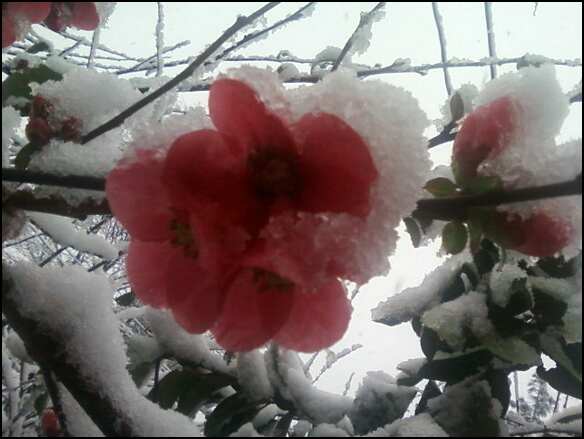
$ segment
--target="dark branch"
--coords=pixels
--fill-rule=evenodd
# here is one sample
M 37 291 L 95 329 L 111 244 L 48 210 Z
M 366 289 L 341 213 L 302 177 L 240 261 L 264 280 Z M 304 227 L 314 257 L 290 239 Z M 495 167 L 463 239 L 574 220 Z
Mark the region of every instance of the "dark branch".
M 85 144 L 95 138 L 119 126 L 128 118 L 144 107 L 169 91 L 193 74 L 195 70 L 199 67 L 220 48 L 222 44 L 244 27 L 250 24 L 255 20 L 279 4 L 279 2 L 273 2 L 264 6 L 249 16 L 240 16 L 235 23 L 228 29 L 184 70 L 175 77 L 162 86 L 100 126 L 83 136 L 80 143 Z
M 12 168 L 2 168 L 2 181 L 37 184 L 82 189 L 101 191 L 105 190 L 105 178 L 85 176 L 74 175 L 64 176 L 18 169 Z

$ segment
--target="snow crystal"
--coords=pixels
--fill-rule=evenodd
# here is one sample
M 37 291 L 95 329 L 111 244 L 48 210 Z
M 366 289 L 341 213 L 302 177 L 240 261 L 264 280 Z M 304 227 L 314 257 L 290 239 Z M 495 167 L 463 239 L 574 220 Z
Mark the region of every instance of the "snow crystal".
M 427 363 L 427 359 L 424 357 L 421 358 L 409 359 L 405 361 L 399 363 L 396 368 L 404 373 L 409 376 L 417 376 L 419 369 Z
M 370 428 L 384 425 L 402 417 L 410 403 L 417 393 L 417 388 L 398 385 L 396 379 L 382 371 L 369 371 L 365 376 L 356 394 L 356 399 L 349 415 L 357 433 L 362 434 L 369 430 Z
M 277 72 L 279 76 L 282 81 L 287 81 L 297 77 L 301 75 L 298 69 L 295 64 L 291 63 L 283 63 L 278 67 Z
M 22 340 L 16 332 L 10 332 L 7 336 L 3 341 L 11 354 L 16 358 L 21 361 L 29 363 L 33 363 L 33 361 L 30 357 Z
M 239 353 L 237 357 L 237 374 L 238 380 L 246 396 L 251 400 L 266 400 L 272 398 L 273 392 L 269 379 L 264 358 L 264 354 L 257 349 L 252 351 Z
M 136 365 L 144 363 L 152 363 L 158 359 L 161 358 L 164 353 L 160 345 L 156 339 L 152 337 L 134 334 L 126 339 L 127 349 L 127 355 L 132 365 Z
M 342 429 L 332 424 L 322 423 L 313 428 L 308 437 L 349 437 L 348 433 Z
M 15 133 L 16 129 L 19 127 L 21 119 L 20 115 L 14 108 L 7 106 L 2 109 L 2 167 L 8 167 L 9 165 L 11 138 Z
M 37 212 L 26 212 L 30 219 L 41 229 L 57 242 L 65 246 L 70 246 L 78 250 L 100 256 L 109 260 L 116 258 L 119 254 L 119 250 L 111 243 L 101 236 L 94 234 L 88 234 L 75 228 L 70 219 L 61 216 Z
M 50 69 L 54 71 L 63 75 L 75 69 L 80 68 L 77 66 L 69 62 L 63 57 L 57 55 L 53 55 L 48 57 L 44 61 L 44 65 Z
M 113 12 L 115 8 L 116 2 L 95 2 L 96 9 L 100 19 L 100 27 L 105 27 L 109 18 Z
M 12 296 L 23 315 L 38 322 L 39 326 L 59 339 L 67 340 L 65 356 L 100 394 L 111 401 L 118 412 L 123 414 L 137 435 L 152 436 L 200 436 L 200 432 L 190 419 L 173 411 L 162 410 L 140 394 L 126 369 L 126 359 L 123 340 L 118 329 L 119 324 L 111 308 L 112 292 L 107 277 L 89 272 L 78 266 L 59 268 L 48 267 L 40 268 L 28 262 L 9 267 L 15 286 Z
M 340 55 L 342 51 L 342 49 L 338 47 L 332 46 L 328 46 L 321 51 L 314 57 L 314 61 L 313 65 L 327 61 L 332 62 L 336 61 Z M 346 61 L 350 60 L 350 56 L 345 58 Z
M 373 23 L 382 20 L 385 16 L 385 9 L 382 7 L 370 15 L 365 23 L 360 23 L 360 25 L 356 32 L 351 36 L 351 45 L 348 55 L 357 54 L 362 54 L 369 48 L 371 39 L 373 35 L 372 30 Z M 362 20 L 364 16 L 364 13 L 362 13 Z
M 210 370 L 216 371 L 224 373 L 229 373 L 229 369 L 221 357 L 211 352 L 204 335 L 192 334 L 186 332 L 173 318 L 170 312 L 163 310 L 159 310 L 148 307 L 145 316 L 157 340 L 166 353 L 171 354 L 177 358 L 197 364 Z
M 419 286 L 415 287 L 409 288 L 389 298 L 384 302 L 379 303 L 371 312 L 372 320 L 390 325 L 396 325 L 408 321 L 413 318 L 420 315 L 439 300 L 438 294 L 451 282 L 454 274 L 469 257 L 465 252 L 451 257 L 440 266 L 426 276 L 424 280 Z
M 397 420 L 384 428 L 388 436 L 403 437 L 450 437 L 434 420 L 428 413 L 424 413 L 411 417 Z
M 523 279 L 527 278 L 527 273 L 514 264 L 505 264 L 502 268 L 491 271 L 489 280 L 491 291 L 491 297 L 494 303 L 503 308 L 507 306 L 513 292 L 512 287 L 513 282 L 517 279 Z
M 494 331 L 494 327 L 488 318 L 488 308 L 486 304 L 487 295 L 472 291 L 467 294 L 461 296 L 451 301 L 443 303 L 424 313 L 422 317 L 422 323 L 427 327 L 436 331 L 440 338 L 453 348 L 458 349 L 462 349 L 466 341 L 465 329 L 470 329 L 473 335 L 479 338 L 486 337 Z
M 240 427 L 236 432 L 232 433 L 229 437 L 264 437 L 258 433 L 255 429 L 252 423 L 248 422 Z

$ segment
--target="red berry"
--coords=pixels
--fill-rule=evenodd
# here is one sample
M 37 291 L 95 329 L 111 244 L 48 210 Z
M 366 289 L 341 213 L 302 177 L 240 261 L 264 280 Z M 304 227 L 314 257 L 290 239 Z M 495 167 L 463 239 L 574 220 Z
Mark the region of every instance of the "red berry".
M 46 119 L 39 117 L 32 117 L 29 121 L 27 126 L 25 130 L 27 137 L 31 143 L 37 146 L 41 146 L 46 145 L 53 136 L 53 130 L 49 125 Z
M 71 117 L 64 120 L 60 132 L 60 136 L 63 140 L 68 141 L 79 141 L 81 137 L 81 130 L 82 124 L 80 120 L 73 117 Z
M 45 435 L 50 437 L 53 436 L 59 436 L 61 432 L 59 423 L 58 418 L 53 408 L 48 408 L 44 410 L 41 419 L 41 426 L 43 431 Z
M 52 112 L 53 112 L 54 108 L 51 102 L 41 96 L 35 96 L 32 102 L 32 106 L 31 117 L 47 119 Z

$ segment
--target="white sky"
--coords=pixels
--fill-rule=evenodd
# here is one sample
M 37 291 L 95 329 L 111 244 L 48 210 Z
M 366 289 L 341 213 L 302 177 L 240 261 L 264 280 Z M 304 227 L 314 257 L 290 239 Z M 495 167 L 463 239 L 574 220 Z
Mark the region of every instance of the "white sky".
M 389 276 L 372 280 L 357 296 L 351 326 L 344 338 L 333 349 L 338 351 L 357 342 L 366 346 L 340 362 L 320 380 L 319 387 L 341 393 L 348 377 L 354 370 L 353 392 L 367 370 L 383 370 L 391 374 L 396 374 L 395 366 L 401 361 L 422 356 L 418 339 L 408 324 L 390 328 L 370 322 L 370 309 L 389 296 L 406 287 L 418 284 L 437 262 L 436 248 L 413 249 L 406 234 L 392 260 L 392 270 Z M 535 2 L 525 3 L 497 3 L 492 6 L 498 57 L 517 57 L 529 53 L 560 59 L 582 58 L 582 3 L 539 3 L 534 16 Z M 430 3 L 391 3 L 386 6 L 386 17 L 374 25 L 371 46 L 364 55 L 352 57 L 355 63 L 389 65 L 397 58 L 410 58 L 413 65 L 440 62 L 440 52 L 434 20 Z M 327 46 L 343 46 L 358 22 L 360 12 L 370 10 L 376 3 L 335 3 L 318 3 L 312 17 L 294 23 L 236 53 L 240 55 L 275 55 L 284 48 L 300 58 L 311 58 Z M 192 44 L 171 54 L 172 59 L 195 56 L 232 24 L 238 14 L 247 14 L 260 7 L 262 3 L 165 3 L 164 39 L 166 47 L 188 39 Z M 149 56 L 155 53 L 154 31 L 157 17 L 157 3 L 119 3 L 109 22 L 109 28 L 102 31 L 101 42 L 112 48 L 137 56 Z M 488 55 L 483 3 L 439 3 L 444 23 L 449 57 L 479 59 Z M 383 75 L 374 77 L 408 89 L 417 99 L 430 120 L 439 118 L 446 96 L 442 70 L 432 70 L 426 77 L 414 73 Z M 457 68 L 450 71 L 454 88 L 470 81 L 480 88 L 490 77 L 489 68 Z M 573 104 L 561 135 L 562 140 L 581 136 L 581 104 Z M 557 74 L 564 91 L 569 91 L 581 80 L 582 68 L 558 67 Z M 267 14 L 270 24 L 298 8 L 304 3 L 284 3 Z M 450 145 L 443 145 L 432 150 L 431 154 L 436 163 L 449 164 Z M 206 104 L 207 92 L 189 93 L 183 102 Z M 515 70 L 515 66 L 511 64 L 498 68 L 498 74 Z M 426 133 L 430 137 L 436 134 L 433 124 Z M 170 76 L 178 70 L 164 71 Z M 223 67 L 236 65 L 227 62 Z

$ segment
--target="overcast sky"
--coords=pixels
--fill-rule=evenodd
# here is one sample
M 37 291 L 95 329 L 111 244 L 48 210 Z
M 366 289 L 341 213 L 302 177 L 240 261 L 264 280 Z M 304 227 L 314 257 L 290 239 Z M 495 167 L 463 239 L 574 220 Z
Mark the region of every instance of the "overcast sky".
M 364 344 L 364 348 L 341 361 L 320 380 L 320 387 L 341 393 L 348 377 L 354 370 L 353 392 L 366 370 L 383 370 L 391 374 L 396 374 L 395 366 L 406 359 L 422 356 L 418 340 L 408 324 L 390 328 L 370 322 L 370 310 L 387 297 L 404 288 L 418 284 L 439 260 L 436 254 L 439 245 L 421 249 L 412 249 L 408 235 L 399 243 L 397 253 L 391 258 L 392 270 L 387 277 L 373 279 L 360 293 L 354 301 L 355 309 L 350 329 L 342 340 L 332 348 L 336 351 L 356 343 Z M 560 59 L 582 58 L 582 3 L 494 3 L 493 10 L 497 55 L 501 57 L 517 57 L 529 53 Z M 364 55 L 352 57 L 356 63 L 390 65 L 396 58 L 410 58 L 413 65 L 440 62 L 440 51 L 431 3 L 391 3 L 386 6 L 386 17 L 374 25 L 371 46 Z M 275 55 L 284 48 L 297 57 L 310 58 L 328 46 L 342 47 L 358 23 L 360 11 L 369 11 L 376 3 L 320 3 L 311 17 L 293 23 L 236 54 L 241 55 Z M 197 55 L 233 23 L 237 15 L 250 13 L 260 7 L 262 3 L 164 3 L 164 42 L 167 47 L 183 40 L 190 40 L 191 44 L 173 53 L 172 59 Z M 149 56 L 155 52 L 154 30 L 157 18 L 157 3 L 119 3 L 105 30 L 101 34 L 101 43 L 134 56 Z M 488 56 L 483 3 L 439 3 L 445 26 L 448 56 L 476 60 Z M 417 98 L 430 120 L 440 118 L 440 108 L 447 99 L 442 70 L 432 70 L 425 76 L 413 73 L 384 75 L 374 77 L 405 88 Z M 454 88 L 469 82 L 480 88 L 490 77 L 489 68 L 451 68 L 451 75 Z M 581 136 L 581 104 L 574 104 L 561 134 L 561 141 Z M 582 67 L 557 67 L 557 74 L 564 91 L 568 91 L 581 80 Z M 297 9 L 303 3 L 284 3 L 267 14 L 270 23 Z M 432 150 L 432 157 L 436 163 L 449 164 L 450 148 L 448 143 Z M 184 95 L 184 103 L 206 103 L 207 93 L 200 92 Z M 498 74 L 515 70 L 515 64 L 498 67 Z M 425 134 L 429 137 L 436 134 L 433 124 Z M 177 70 L 164 72 L 171 76 Z

